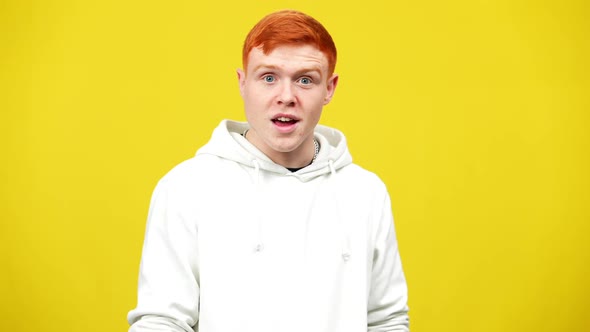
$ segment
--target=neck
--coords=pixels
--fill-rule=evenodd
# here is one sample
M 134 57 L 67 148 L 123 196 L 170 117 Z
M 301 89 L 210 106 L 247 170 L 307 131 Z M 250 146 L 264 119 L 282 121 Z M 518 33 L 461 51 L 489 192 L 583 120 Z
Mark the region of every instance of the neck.
M 254 132 L 246 131 L 243 135 L 246 139 L 256 147 L 275 163 L 286 168 L 302 168 L 307 166 L 313 162 L 316 150 L 313 136 L 309 139 L 304 141 L 301 145 L 292 151 L 284 152 L 278 151 L 269 146 L 257 138 Z

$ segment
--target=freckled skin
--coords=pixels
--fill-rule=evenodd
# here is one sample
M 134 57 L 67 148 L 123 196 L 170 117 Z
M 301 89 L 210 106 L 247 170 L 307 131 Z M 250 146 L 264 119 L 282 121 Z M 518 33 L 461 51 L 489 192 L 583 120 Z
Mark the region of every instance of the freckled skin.
M 329 103 L 334 93 L 338 80 L 338 75 L 328 76 L 328 60 L 322 52 L 309 44 L 299 46 L 280 46 L 265 55 L 260 48 L 255 48 L 249 53 L 247 71 L 238 70 L 240 92 L 243 99 L 246 117 L 250 126 L 247 139 L 276 163 L 288 167 L 303 167 L 309 164 L 314 155 L 313 132 L 321 116 L 323 106 Z M 273 122 L 280 115 L 295 119 L 296 123 L 283 125 Z

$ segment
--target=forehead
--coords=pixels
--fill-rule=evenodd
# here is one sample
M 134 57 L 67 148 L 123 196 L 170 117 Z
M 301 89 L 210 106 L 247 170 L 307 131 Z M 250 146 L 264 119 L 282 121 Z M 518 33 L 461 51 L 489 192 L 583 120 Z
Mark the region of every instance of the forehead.
M 264 54 L 261 47 L 253 48 L 248 56 L 248 71 L 252 72 L 265 67 L 273 67 L 277 69 L 288 70 L 313 69 L 323 72 L 327 72 L 329 64 L 326 55 L 315 47 L 311 45 L 299 45 L 297 46 L 287 45 L 277 47 L 267 54 Z

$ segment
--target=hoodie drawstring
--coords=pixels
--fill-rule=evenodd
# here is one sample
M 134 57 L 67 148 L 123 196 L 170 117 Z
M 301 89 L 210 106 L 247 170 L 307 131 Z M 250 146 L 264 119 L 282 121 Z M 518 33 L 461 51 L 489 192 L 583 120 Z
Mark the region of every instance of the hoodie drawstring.
M 350 238 L 349 231 L 347 225 L 344 220 L 340 214 L 340 207 L 336 199 L 336 212 L 340 228 L 341 238 L 342 244 L 341 253 L 343 261 L 346 262 L 351 258 L 350 249 Z M 336 171 L 334 165 L 333 160 L 329 160 L 328 164 L 330 169 L 331 177 L 332 180 L 335 180 L 336 176 Z
M 259 179 L 260 169 L 260 165 L 259 163 L 255 158 L 252 162 L 254 166 L 255 173 L 255 177 L 254 181 L 255 185 L 255 189 L 258 190 Z
M 260 204 L 260 198 L 259 200 L 260 192 L 260 165 L 257 160 L 253 160 L 252 162 L 254 166 L 254 194 L 255 204 Z M 264 248 L 262 237 L 262 221 L 259 215 L 257 221 L 257 237 L 256 242 L 254 246 L 254 252 L 261 252 Z M 261 211 L 258 208 L 257 211 Z
M 335 176 L 336 175 L 336 171 L 334 165 L 333 160 L 329 160 L 328 164 L 329 164 L 330 171 L 332 176 Z

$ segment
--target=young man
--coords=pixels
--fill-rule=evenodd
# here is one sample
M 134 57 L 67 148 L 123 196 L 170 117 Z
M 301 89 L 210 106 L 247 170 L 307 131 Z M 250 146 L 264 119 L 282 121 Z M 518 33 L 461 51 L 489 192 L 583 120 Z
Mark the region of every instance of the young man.
M 195 157 L 178 165 L 161 180 L 155 189 L 151 203 L 140 270 L 138 304 L 129 314 L 130 331 L 271 332 L 323 332 L 408 331 L 407 290 L 398 252 L 388 194 L 384 185 L 375 175 L 353 164 L 343 134 L 337 130 L 318 125 L 323 106 L 330 102 L 339 81 L 334 72 L 337 51 L 328 32 L 314 19 L 297 11 L 280 11 L 263 18 L 247 36 L 243 51 L 243 70 L 238 71 L 240 91 L 243 98 L 247 123 L 223 121 L 215 130 L 210 141 L 198 151 Z

